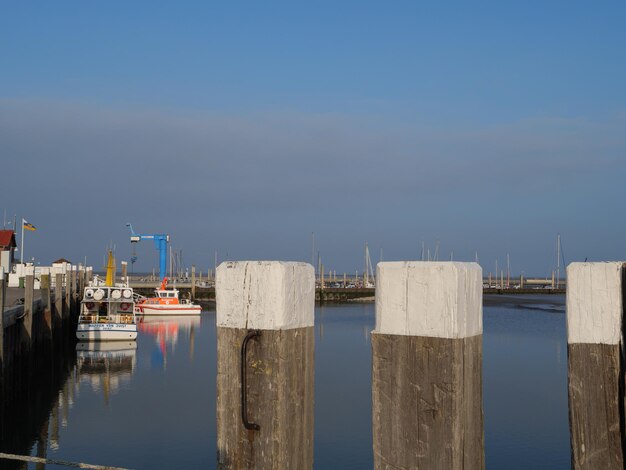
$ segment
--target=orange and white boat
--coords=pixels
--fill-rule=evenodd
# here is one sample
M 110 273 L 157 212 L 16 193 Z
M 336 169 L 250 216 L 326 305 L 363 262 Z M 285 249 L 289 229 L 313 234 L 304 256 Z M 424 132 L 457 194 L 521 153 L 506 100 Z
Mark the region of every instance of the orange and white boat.
M 201 312 L 201 305 L 193 304 L 190 300 L 184 299 L 179 299 L 179 292 L 176 288 L 167 289 L 167 276 L 162 281 L 160 288 L 155 289 L 155 297 L 140 299 L 136 304 L 136 312 L 145 315 L 199 315 Z

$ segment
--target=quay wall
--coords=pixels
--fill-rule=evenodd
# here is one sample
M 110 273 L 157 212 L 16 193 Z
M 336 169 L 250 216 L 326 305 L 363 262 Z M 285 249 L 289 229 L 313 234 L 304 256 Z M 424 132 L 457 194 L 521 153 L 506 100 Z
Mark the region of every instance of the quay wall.
M 321 289 L 318 287 L 315 291 L 315 300 L 319 302 L 347 302 L 368 299 L 373 300 L 375 296 L 375 288 L 327 288 Z M 561 288 L 557 289 L 535 288 L 483 288 L 484 295 L 565 295 L 567 289 Z M 194 300 L 201 304 L 210 304 L 215 302 L 215 288 L 196 286 Z M 158 287 L 158 283 L 130 283 L 136 293 L 148 297 L 152 296 L 156 287 Z M 191 283 L 186 283 L 175 286 L 180 292 L 180 298 L 191 298 Z
M 59 397 L 67 393 L 67 382 L 71 375 L 76 358 L 75 347 L 75 323 L 69 319 L 63 322 L 54 322 L 51 332 L 49 313 L 45 312 L 42 298 L 33 302 L 31 334 L 27 333 L 24 322 L 25 310 L 24 305 L 6 306 L 3 315 L 4 322 L 3 335 L 3 360 L 0 365 L 0 452 L 22 455 L 28 455 L 35 445 L 37 456 L 44 457 L 49 440 L 53 441 L 59 437 L 59 413 L 54 411 L 59 405 Z M 7 460 L 0 460 L 0 470 L 9 470 L 25 468 L 22 462 Z

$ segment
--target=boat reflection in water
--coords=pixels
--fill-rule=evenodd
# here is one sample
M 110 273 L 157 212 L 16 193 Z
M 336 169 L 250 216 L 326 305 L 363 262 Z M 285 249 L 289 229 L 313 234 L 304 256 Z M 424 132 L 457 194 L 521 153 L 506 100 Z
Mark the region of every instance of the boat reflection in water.
M 138 317 L 138 330 L 143 334 L 149 335 L 155 337 L 156 347 L 152 354 L 152 363 L 165 369 L 167 365 L 167 360 L 168 348 L 171 352 L 175 351 L 180 333 L 188 334 L 189 340 L 189 359 L 193 360 L 194 352 L 195 330 L 200 328 L 201 320 L 201 316 L 161 315 L 157 316 L 146 316 Z
M 95 391 L 103 390 L 105 400 L 107 404 L 111 394 L 117 393 L 124 384 L 129 383 L 136 366 L 136 353 L 137 345 L 136 341 L 116 341 L 114 342 L 79 342 L 76 346 L 77 361 L 76 368 L 79 383 L 87 383 Z

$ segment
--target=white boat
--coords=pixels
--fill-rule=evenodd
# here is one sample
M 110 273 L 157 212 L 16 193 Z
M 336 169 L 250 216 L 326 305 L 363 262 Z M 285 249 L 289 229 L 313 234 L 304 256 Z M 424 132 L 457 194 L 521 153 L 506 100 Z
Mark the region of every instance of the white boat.
M 193 303 L 189 300 L 185 299 L 179 299 L 179 291 L 174 288 L 167 289 L 167 277 L 163 279 L 160 287 L 155 290 L 155 297 L 141 299 L 137 304 L 136 309 L 138 313 L 145 315 L 165 315 L 169 316 L 176 315 L 199 315 L 201 312 L 201 306 Z
M 135 303 L 133 290 L 126 284 L 113 284 L 113 267 L 112 254 L 109 252 L 109 264 L 107 268 L 107 278 L 105 283 L 97 277 L 84 289 L 76 333 L 78 341 L 122 341 L 135 340 L 137 336 L 137 329 L 135 313 Z

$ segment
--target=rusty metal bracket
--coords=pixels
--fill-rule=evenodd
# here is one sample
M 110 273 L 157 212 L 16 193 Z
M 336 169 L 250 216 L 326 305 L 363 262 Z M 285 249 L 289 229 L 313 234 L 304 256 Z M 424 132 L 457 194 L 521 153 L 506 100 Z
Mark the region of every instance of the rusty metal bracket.
M 241 349 L 241 399 L 242 421 L 245 428 L 252 430 L 260 430 L 260 426 L 258 424 L 249 422 L 247 415 L 247 348 L 249 340 L 255 337 L 261 336 L 261 330 L 250 330 L 245 337 L 242 344 Z

